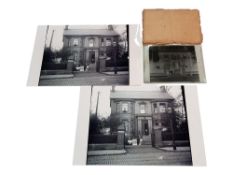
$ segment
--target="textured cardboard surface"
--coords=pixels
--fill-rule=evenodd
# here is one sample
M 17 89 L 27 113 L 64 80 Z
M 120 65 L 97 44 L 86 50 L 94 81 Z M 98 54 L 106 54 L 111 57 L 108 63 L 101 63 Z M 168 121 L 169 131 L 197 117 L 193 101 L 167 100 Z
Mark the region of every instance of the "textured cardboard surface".
M 180 9 L 145 9 L 143 12 L 143 44 L 198 44 L 202 44 L 202 36 L 200 24 L 200 16 L 198 10 Z

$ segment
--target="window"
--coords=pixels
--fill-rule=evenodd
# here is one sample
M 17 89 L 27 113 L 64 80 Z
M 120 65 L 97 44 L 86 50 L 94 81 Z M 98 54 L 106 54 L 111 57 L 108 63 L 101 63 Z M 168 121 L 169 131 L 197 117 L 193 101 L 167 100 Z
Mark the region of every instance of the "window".
M 78 39 L 74 39 L 73 42 L 73 46 L 78 46 L 79 44 L 79 40 Z
M 71 39 L 68 40 L 68 45 L 69 47 L 73 45 L 72 44 Z
M 112 44 L 111 40 L 112 39 L 108 38 L 106 40 L 106 46 L 111 46 Z
M 89 46 L 90 47 L 94 47 L 94 39 L 92 38 L 90 39 L 89 40 L 88 44 Z
M 118 45 L 117 44 L 117 40 L 114 36 L 112 44 L 114 46 Z
M 101 46 L 104 46 L 104 38 L 101 38 Z
M 145 113 L 146 112 L 145 109 L 145 104 L 140 104 L 140 113 Z
M 160 103 L 159 107 L 160 111 L 160 113 L 165 113 L 166 111 L 166 104 L 164 103 Z
M 158 113 L 158 108 L 156 102 L 154 105 L 153 103 L 154 109 L 154 113 Z
M 123 103 L 122 106 L 122 112 L 128 112 L 128 104 L 127 103 Z

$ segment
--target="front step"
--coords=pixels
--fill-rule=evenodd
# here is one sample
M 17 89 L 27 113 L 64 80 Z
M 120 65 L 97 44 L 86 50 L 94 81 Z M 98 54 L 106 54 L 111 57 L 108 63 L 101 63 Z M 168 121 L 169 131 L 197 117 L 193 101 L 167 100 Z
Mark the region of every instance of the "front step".
M 151 141 L 151 136 L 150 135 L 148 136 L 143 136 L 142 141 L 142 145 L 151 145 L 152 144 Z

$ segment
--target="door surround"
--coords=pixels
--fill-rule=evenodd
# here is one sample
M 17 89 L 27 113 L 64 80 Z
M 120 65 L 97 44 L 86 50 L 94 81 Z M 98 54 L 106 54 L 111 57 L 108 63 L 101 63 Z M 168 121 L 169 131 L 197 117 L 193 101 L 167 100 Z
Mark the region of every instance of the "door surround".
M 138 116 L 137 119 L 137 134 L 140 138 L 141 137 L 144 135 L 149 136 L 147 135 L 151 135 L 152 131 L 152 116 Z

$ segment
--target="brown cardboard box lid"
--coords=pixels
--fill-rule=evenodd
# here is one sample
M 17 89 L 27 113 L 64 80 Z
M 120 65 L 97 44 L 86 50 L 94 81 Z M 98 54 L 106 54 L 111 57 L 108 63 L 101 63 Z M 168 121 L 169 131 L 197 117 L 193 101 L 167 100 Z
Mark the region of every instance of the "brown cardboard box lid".
M 202 34 L 200 24 L 200 18 L 198 10 L 181 9 L 145 9 L 143 12 L 143 43 L 146 44 L 193 44 L 193 45 L 202 43 Z

